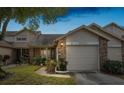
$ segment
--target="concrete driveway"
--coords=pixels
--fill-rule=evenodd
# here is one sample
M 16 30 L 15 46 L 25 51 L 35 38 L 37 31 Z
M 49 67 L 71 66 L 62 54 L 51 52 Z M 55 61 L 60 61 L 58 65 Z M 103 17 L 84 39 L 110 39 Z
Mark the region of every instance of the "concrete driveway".
M 74 73 L 74 77 L 78 85 L 124 85 L 124 80 L 121 79 L 116 77 L 104 74 L 100 73 Z

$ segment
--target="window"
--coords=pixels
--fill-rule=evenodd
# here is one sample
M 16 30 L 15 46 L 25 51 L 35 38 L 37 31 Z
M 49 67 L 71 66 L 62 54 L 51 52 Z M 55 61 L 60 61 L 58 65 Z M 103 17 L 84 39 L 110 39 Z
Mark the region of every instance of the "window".
M 27 37 L 25 36 L 18 36 L 17 38 L 16 36 L 16 41 L 27 41 Z
M 24 41 L 28 39 L 24 38 L 17 37 L 16 39 L 19 41 Z

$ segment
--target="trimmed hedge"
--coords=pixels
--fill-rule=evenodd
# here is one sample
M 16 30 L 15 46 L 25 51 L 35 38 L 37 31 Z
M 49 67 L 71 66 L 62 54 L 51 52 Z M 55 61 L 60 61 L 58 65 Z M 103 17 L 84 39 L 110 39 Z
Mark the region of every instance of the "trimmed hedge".
M 59 61 L 57 63 L 57 70 L 62 71 L 66 71 L 67 69 L 67 62 L 63 59 L 59 59 Z
M 33 58 L 33 63 L 31 64 L 36 65 L 42 65 L 40 64 L 44 65 L 46 64 L 45 61 L 46 63 L 46 58 L 45 58 L 38 56 Z
M 116 74 L 121 74 L 123 71 L 123 63 L 120 61 L 113 60 L 109 60 L 103 64 L 103 71 L 107 73 Z

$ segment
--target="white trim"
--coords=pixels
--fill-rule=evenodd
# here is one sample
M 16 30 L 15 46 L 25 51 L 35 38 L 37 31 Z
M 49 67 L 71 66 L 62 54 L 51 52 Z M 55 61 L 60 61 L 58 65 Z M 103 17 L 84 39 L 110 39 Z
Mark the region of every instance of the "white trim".
M 20 36 L 15 36 L 14 38 L 16 43 L 17 42 L 29 42 L 29 37 L 26 35 L 18 35 Z M 26 40 L 17 40 L 17 38 L 26 38 Z
M 56 49 L 56 59 L 58 62 L 58 46 Z
M 108 48 L 115 48 L 113 47 L 117 48 L 120 48 L 122 46 L 120 45 L 108 45 Z
M 76 45 L 74 46 L 79 45 L 99 45 L 99 43 L 97 42 L 90 42 L 82 43 L 82 44 L 79 42 L 66 42 L 66 46 L 72 45 Z

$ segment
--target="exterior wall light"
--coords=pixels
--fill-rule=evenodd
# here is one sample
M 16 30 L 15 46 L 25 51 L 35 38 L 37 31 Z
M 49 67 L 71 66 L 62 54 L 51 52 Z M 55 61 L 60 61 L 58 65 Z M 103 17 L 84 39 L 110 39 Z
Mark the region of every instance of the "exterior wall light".
M 60 45 L 63 46 L 65 44 L 61 43 Z

